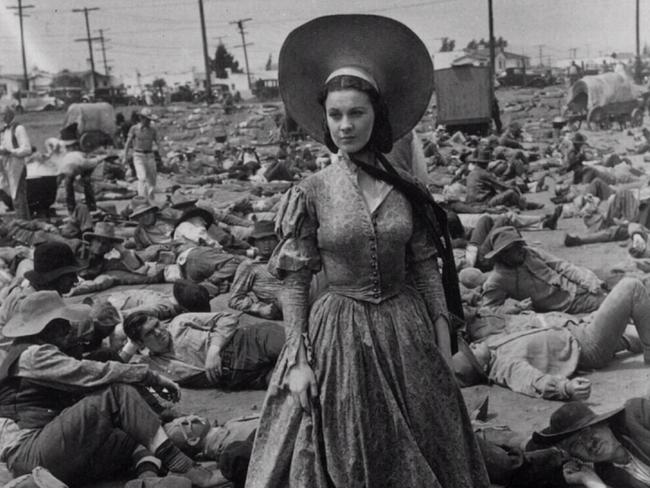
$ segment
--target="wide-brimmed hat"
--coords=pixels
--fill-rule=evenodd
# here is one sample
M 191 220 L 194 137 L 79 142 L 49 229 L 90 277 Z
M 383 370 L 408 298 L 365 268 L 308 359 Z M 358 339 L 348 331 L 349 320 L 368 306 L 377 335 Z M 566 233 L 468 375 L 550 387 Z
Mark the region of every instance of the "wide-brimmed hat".
M 267 220 L 265 221 L 261 221 L 255 222 L 251 235 L 249 236 L 249 240 L 261 239 L 267 237 L 276 237 L 275 229 L 275 225 L 273 221 Z
M 132 210 L 130 214 L 129 213 L 129 218 L 132 219 L 138 216 L 151 211 L 155 211 L 159 210 L 159 207 L 151 205 L 148 200 L 144 197 L 140 196 L 135 196 L 131 201 L 131 206 Z
M 195 206 L 199 199 L 187 199 L 184 195 L 175 193 L 171 195 L 170 200 L 171 204 L 171 208 L 178 210 L 184 210 Z
M 408 132 L 417 124 L 428 107 L 433 89 L 433 66 L 429 52 L 419 37 L 405 25 L 395 20 L 381 16 L 355 14 L 323 16 L 307 22 L 290 33 L 283 44 L 279 57 L 279 82 L 280 92 L 288 113 L 298 124 L 319 142 L 324 142 L 323 109 L 319 104 L 318 97 L 331 74 L 344 68 L 354 68 L 355 73 L 360 71 L 368 74 L 388 108 L 388 115 L 394 141 Z
M 477 148 L 467 159 L 469 162 L 481 164 L 488 164 L 491 160 L 491 150 L 484 148 Z
M 539 432 L 533 432 L 533 441 L 547 444 L 556 442 L 590 426 L 603 422 L 620 413 L 625 407 L 621 407 L 601 414 L 597 414 L 583 402 L 579 401 L 572 401 L 563 405 L 552 414 L 550 419 L 549 426 Z
M 487 241 L 487 248 L 491 250 L 485 254 L 485 259 L 491 259 L 515 242 L 521 242 L 525 243 L 525 240 L 515 228 L 511 226 L 505 226 L 494 229 L 488 236 Z
M 34 250 L 33 269 L 26 272 L 25 276 L 33 285 L 42 285 L 50 283 L 60 277 L 70 273 L 76 273 L 82 269 L 71 248 L 66 244 L 62 242 L 53 242 L 49 241 L 36 246 Z
M 56 291 L 39 291 L 27 296 L 21 303 L 18 313 L 12 316 L 1 332 L 5 337 L 14 338 L 34 335 L 40 332 L 52 321 L 56 319 L 63 319 L 72 322 L 79 322 L 89 317 L 91 308 L 86 305 L 67 305 Z
M 488 383 L 489 379 L 485 371 L 474 354 L 471 348 L 462 337 L 458 337 L 458 351 L 452 356 L 452 364 L 457 380 L 464 384 L 461 386 L 470 386 L 481 383 Z
M 575 144 L 585 144 L 586 142 L 586 138 L 582 133 L 578 132 L 573 135 L 572 142 Z
M 173 236 L 178 226 L 182 223 L 195 217 L 199 217 L 203 219 L 206 223 L 206 229 L 210 227 L 214 222 L 214 215 L 209 211 L 202 208 L 196 207 L 188 210 L 183 213 L 176 223 L 172 231 L 171 235 Z
M 117 243 L 121 243 L 124 239 L 116 236 L 115 231 L 115 224 L 108 222 L 96 222 L 93 232 L 87 232 L 83 234 L 83 240 L 87 241 L 90 239 L 95 238 L 102 239 Z
M 140 117 L 142 117 L 146 118 L 150 120 L 157 120 L 158 117 L 153 113 L 152 109 L 148 107 L 145 107 L 141 109 L 139 113 Z

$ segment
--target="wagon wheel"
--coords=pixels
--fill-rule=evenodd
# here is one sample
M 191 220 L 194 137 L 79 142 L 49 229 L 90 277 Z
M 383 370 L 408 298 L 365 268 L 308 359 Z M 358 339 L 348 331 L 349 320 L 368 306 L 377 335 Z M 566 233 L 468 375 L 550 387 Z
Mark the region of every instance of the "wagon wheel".
M 634 127 L 641 127 L 643 124 L 644 112 L 643 108 L 636 108 L 632 111 L 631 116 L 631 126 Z
M 606 115 L 604 111 L 601 107 L 595 107 L 588 112 L 587 119 L 588 125 L 591 130 L 603 128 L 603 126 L 607 124 L 607 119 Z

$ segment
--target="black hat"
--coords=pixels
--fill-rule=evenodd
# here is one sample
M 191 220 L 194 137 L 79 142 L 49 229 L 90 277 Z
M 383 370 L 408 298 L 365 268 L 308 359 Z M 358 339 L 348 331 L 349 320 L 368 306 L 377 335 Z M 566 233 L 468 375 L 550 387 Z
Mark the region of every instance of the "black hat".
M 33 284 L 41 286 L 47 284 L 64 275 L 71 273 L 76 273 L 83 268 L 76 259 L 72 250 L 68 245 L 62 242 L 46 242 L 36 246 L 34 253 L 34 269 L 26 272 L 25 277 Z
M 323 16 L 307 22 L 290 33 L 282 46 L 279 57 L 279 83 L 281 95 L 289 115 L 316 140 L 324 143 L 323 118 L 323 108 L 319 105 L 318 98 L 328 79 L 337 74 L 351 74 L 362 77 L 375 86 L 388 108 L 388 115 L 394 141 L 408 132 L 418 123 L 428 107 L 433 90 L 433 66 L 430 54 L 421 39 L 409 28 L 400 22 L 383 16 L 353 14 Z
M 583 429 L 607 420 L 622 411 L 624 406 L 598 415 L 585 404 L 579 401 L 573 401 L 563 405 L 552 414 L 550 419 L 549 426 L 539 432 L 533 433 L 533 440 L 538 443 L 545 443 L 547 444 L 559 441 Z
M 491 154 L 490 150 L 483 148 L 478 148 L 468 157 L 468 161 L 471 162 L 481 164 L 488 164 L 491 160 Z
M 209 211 L 202 208 L 196 207 L 188 210 L 183 213 L 176 223 L 172 231 L 171 235 L 173 236 L 178 226 L 182 223 L 195 217 L 201 217 L 206 223 L 206 229 L 213 225 L 215 219 L 213 214 Z

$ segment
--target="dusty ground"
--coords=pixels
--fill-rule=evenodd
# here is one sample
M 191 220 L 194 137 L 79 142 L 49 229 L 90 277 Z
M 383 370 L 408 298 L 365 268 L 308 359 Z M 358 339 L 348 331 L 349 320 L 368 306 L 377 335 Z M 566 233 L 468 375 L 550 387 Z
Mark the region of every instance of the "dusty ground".
M 597 270 L 609 267 L 633 272 L 635 269 L 625 247 L 615 244 L 600 244 L 571 248 L 563 247 L 563 239 L 565 231 L 578 232 L 584 231 L 584 226 L 579 219 L 560 220 L 557 231 L 538 231 L 525 233 L 528 242 L 575 263 Z M 597 411 L 604 411 L 616 407 L 628 398 L 648 394 L 649 369 L 645 367 L 641 356 L 622 356 L 605 369 L 597 372 L 584 372 L 593 381 L 593 392 L 589 403 Z M 475 398 L 486 393 L 489 397 L 489 423 L 509 426 L 512 430 L 527 434 L 546 425 L 550 414 L 560 403 L 528 398 L 499 387 L 482 386 L 465 390 L 466 397 Z M 253 413 L 261 409 L 265 392 L 247 392 L 195 391 L 185 390 L 179 406 L 182 411 L 197 413 L 222 422 L 234 417 Z M 558 112 L 560 99 L 556 97 L 542 98 L 542 106 L 528 111 L 508 112 L 507 102 L 526 102 L 534 92 L 509 90 L 497 92 L 502 108 L 507 110 L 503 117 L 505 122 L 516 119 L 525 122 L 532 122 L 531 131 L 541 118 L 550 121 Z M 63 114 L 59 112 L 37 114 L 25 114 L 22 118 L 35 144 L 39 149 L 46 137 L 55 136 L 59 129 Z M 602 149 L 609 148 L 620 153 L 633 146 L 633 138 L 624 131 L 591 132 L 582 128 L 591 144 Z M 545 202 L 548 206 L 542 211 L 551 211 L 553 207 L 549 202 L 549 192 L 531 195 L 531 200 Z M 634 164 L 645 168 L 650 175 L 650 164 L 644 165 L 639 157 L 634 157 Z M 556 92 L 562 88 L 556 87 L 548 91 Z

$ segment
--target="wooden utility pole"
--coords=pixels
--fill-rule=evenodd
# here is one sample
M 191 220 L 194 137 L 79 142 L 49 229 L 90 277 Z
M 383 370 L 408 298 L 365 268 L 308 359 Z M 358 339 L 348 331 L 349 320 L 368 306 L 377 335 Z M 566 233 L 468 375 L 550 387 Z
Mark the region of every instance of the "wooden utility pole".
M 99 30 L 100 35 L 99 37 L 101 45 L 103 63 L 104 67 L 105 74 L 108 78 L 110 69 L 109 68 L 106 56 L 106 48 L 105 43 L 109 41 L 110 41 L 110 39 L 106 39 L 105 40 L 103 28 Z
M 20 33 L 21 43 L 22 61 L 23 69 L 23 81 L 25 90 L 29 90 L 29 80 L 27 68 L 25 46 L 24 38 L 23 19 L 26 16 L 23 11 L 26 9 L 34 8 L 34 5 L 22 5 L 22 0 L 18 0 L 18 6 L 11 6 L 7 7 L 8 9 L 17 10 L 16 14 L 19 18 Z
M 92 41 L 101 39 L 98 37 L 91 37 L 88 12 L 93 11 L 99 10 L 99 8 L 89 8 L 85 7 L 82 9 L 73 9 L 72 11 L 76 13 L 84 12 L 87 35 L 87 38 L 76 39 L 75 42 L 82 42 L 86 41 L 88 43 L 90 64 L 91 66 L 92 86 L 93 92 L 97 87 L 97 83 L 93 52 Z
M 204 13 L 203 0 L 198 0 L 201 26 L 203 49 L 204 62 L 206 79 L 205 77 L 206 102 L 209 104 L 213 101 L 211 81 L 211 72 L 210 59 L 208 53 L 206 30 Z
M 242 40 L 242 46 L 244 51 L 246 70 L 247 78 L 249 89 L 253 90 L 252 89 L 252 84 L 251 79 L 248 59 L 247 54 L 247 46 L 252 45 L 252 43 L 247 44 L 245 41 L 245 33 L 243 25 L 244 23 L 252 20 L 252 18 L 248 18 L 244 19 L 238 19 L 240 20 L 230 22 L 230 24 L 237 24 Z
M 642 68 L 641 64 L 640 41 L 640 4 L 639 0 L 636 0 L 636 52 L 635 75 L 635 82 L 641 84 L 642 82 Z
M 494 98 L 494 94 L 495 70 L 495 41 L 494 32 L 493 9 L 492 0 L 488 0 L 489 30 L 489 44 L 490 66 L 490 87 L 491 97 Z
M 543 66 L 543 47 L 545 47 L 545 45 L 544 44 L 540 44 L 535 46 L 538 47 L 539 59 L 539 65 L 542 66 Z

